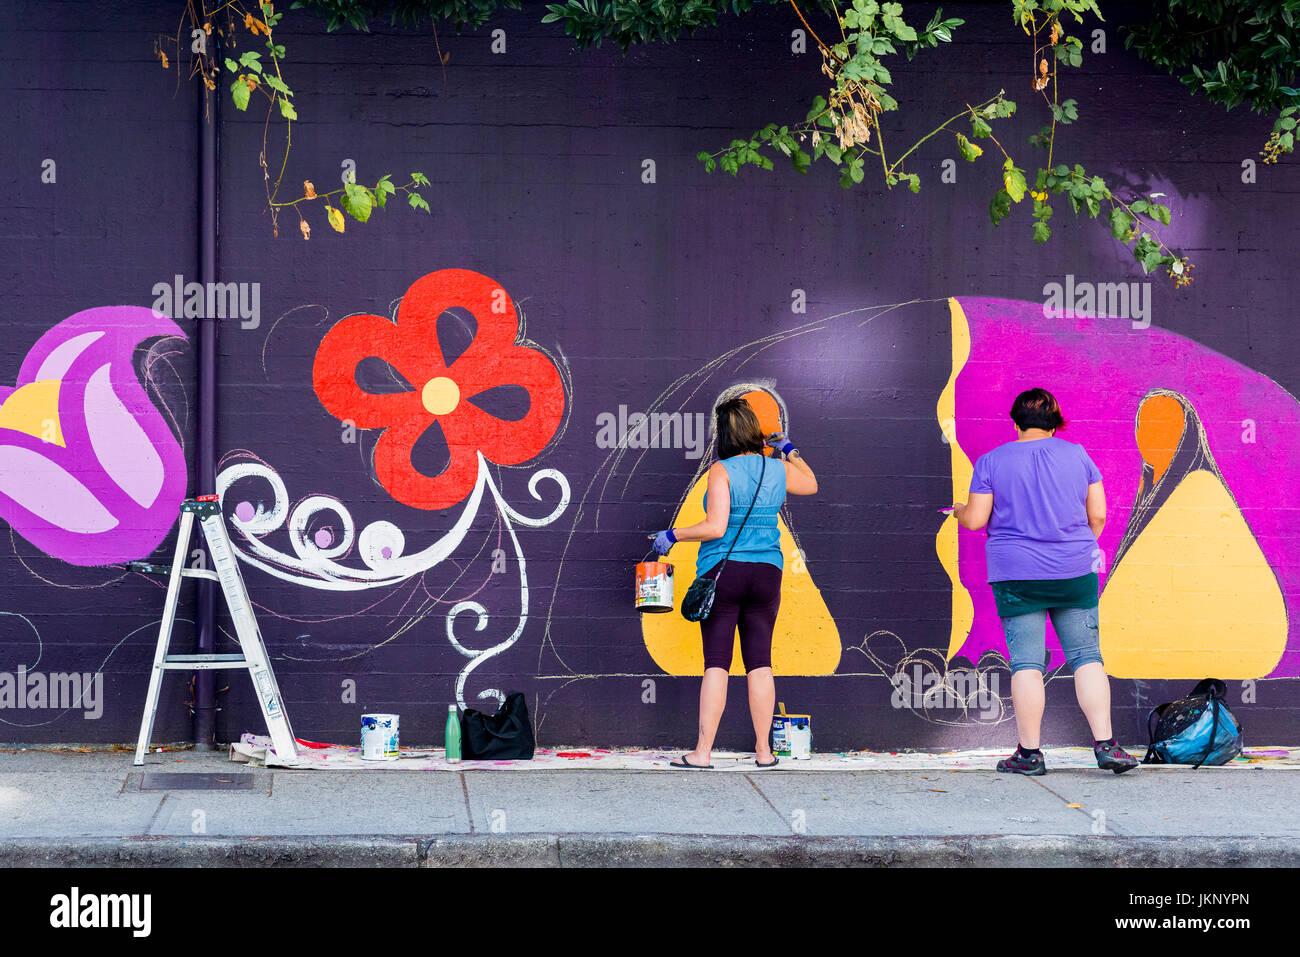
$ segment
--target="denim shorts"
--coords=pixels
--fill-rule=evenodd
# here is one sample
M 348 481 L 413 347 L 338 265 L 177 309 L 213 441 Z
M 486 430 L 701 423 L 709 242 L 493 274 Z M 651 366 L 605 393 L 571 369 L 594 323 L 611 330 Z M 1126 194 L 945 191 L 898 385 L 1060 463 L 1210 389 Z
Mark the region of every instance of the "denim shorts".
M 1103 663 L 1099 647 L 1098 607 L 1088 608 L 1055 608 L 1031 612 L 1018 616 L 1002 618 L 1008 648 L 1011 672 L 1034 669 L 1045 672 L 1048 659 L 1045 634 L 1046 619 L 1049 614 L 1066 659 L 1073 673 L 1082 665 L 1090 663 Z

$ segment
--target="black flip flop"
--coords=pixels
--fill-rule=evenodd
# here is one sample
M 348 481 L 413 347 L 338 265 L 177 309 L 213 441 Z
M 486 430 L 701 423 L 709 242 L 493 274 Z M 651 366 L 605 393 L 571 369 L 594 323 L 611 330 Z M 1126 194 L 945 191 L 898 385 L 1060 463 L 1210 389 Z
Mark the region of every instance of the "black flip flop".
M 769 763 L 761 763 L 756 760 L 756 764 L 758 768 L 762 768 L 764 769 L 776 766 L 779 762 L 779 758 L 774 755 L 772 761 Z
M 714 767 L 711 764 L 702 766 L 690 764 L 686 759 L 686 755 L 684 753 L 679 762 L 673 761 L 669 763 L 670 767 L 685 769 L 711 769 Z

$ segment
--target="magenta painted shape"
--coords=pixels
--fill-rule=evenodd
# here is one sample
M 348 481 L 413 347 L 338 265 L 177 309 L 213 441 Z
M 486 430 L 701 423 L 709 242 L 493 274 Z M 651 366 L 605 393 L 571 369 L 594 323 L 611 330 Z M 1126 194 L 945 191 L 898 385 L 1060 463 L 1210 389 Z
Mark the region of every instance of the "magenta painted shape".
M 58 412 L 64 447 L 16 430 L 0 427 L 0 460 L 34 462 L 36 467 L 18 477 L 6 475 L 9 484 L 0 488 L 0 518 L 8 522 L 19 535 L 48 554 L 74 565 L 93 566 L 140 558 L 152 553 L 177 519 L 188 481 L 182 448 L 136 377 L 133 352 L 141 341 L 162 335 L 185 336 L 169 318 L 140 306 L 96 307 L 74 314 L 45 333 L 27 353 L 14 387 L 0 386 L 0 404 L 18 388 L 41 379 L 60 378 Z M 48 495 L 51 482 L 74 493 L 62 496 Z
M 1082 444 L 1104 475 L 1109 516 L 1099 543 L 1109 563 L 1114 555 L 1132 511 L 1143 466 L 1133 431 L 1140 401 L 1153 388 L 1181 393 L 1198 412 L 1218 468 L 1277 578 L 1284 597 L 1289 625 L 1287 648 L 1270 677 L 1300 677 L 1300 565 L 1295 556 L 1295 529 L 1300 499 L 1300 452 L 1294 440 L 1300 433 L 1300 401 L 1270 379 L 1206 347 L 1161 328 L 1134 329 L 1131 321 L 1112 318 L 1044 318 L 1042 304 L 999 299 L 958 297 L 970 327 L 971 354 L 956 380 L 955 412 L 960 446 L 971 460 L 1015 436 L 1008 410 L 1019 391 L 1040 386 L 1055 393 L 1070 424 L 1060 437 Z M 986 576 L 983 532 L 959 531 L 959 572 L 974 602 L 974 625 L 958 654 L 976 662 L 987 649 L 1006 655 L 1005 641 Z M 1244 419 L 1255 422 L 1255 443 L 1242 442 Z M 1064 661 L 1049 627 L 1052 668 Z

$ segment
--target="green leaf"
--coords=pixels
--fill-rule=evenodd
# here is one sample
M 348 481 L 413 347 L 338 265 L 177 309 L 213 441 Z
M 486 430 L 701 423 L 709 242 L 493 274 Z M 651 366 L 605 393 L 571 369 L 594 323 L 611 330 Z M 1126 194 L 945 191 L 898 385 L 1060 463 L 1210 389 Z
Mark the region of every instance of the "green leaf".
M 225 58 L 224 62 L 228 71 L 237 73 L 239 69 L 239 65 L 236 62 L 229 58 Z
M 363 187 L 353 183 L 344 184 L 344 193 L 341 199 L 340 204 L 345 211 L 359 221 L 364 222 L 368 221 L 372 210 L 372 201 L 369 191 Z
M 1112 236 L 1116 239 L 1126 240 L 1131 236 L 1134 219 L 1121 207 L 1117 206 L 1111 209 L 1110 224 Z
M 417 184 L 426 186 L 430 185 L 430 182 L 425 175 L 418 171 L 412 173 L 411 176 L 412 181 Z
M 289 100 L 281 97 L 278 100 L 280 111 L 283 117 L 290 120 L 296 120 L 298 117 L 295 109 Z
M 1160 264 L 1162 257 L 1159 245 L 1150 234 L 1144 232 L 1134 248 L 1134 258 L 1142 266 L 1144 273 L 1148 273 Z
M 1166 226 L 1170 225 L 1171 219 L 1170 211 L 1168 207 L 1160 204 L 1153 204 L 1150 208 L 1150 213 L 1153 219 Z
M 240 58 L 239 63 L 244 67 L 260 74 L 262 73 L 262 67 L 260 63 L 260 54 L 254 51 L 246 51 Z
M 1068 99 L 1058 105 L 1053 103 L 1052 110 L 1054 119 L 1059 123 L 1064 124 L 1069 124 L 1078 118 L 1077 103 L 1074 99 Z
M 285 96 L 289 96 L 293 93 L 278 75 L 268 73 L 263 76 L 263 81 L 274 90 Z
M 991 126 L 983 119 L 977 115 L 972 117 L 972 136 L 979 138 L 986 138 L 990 137 L 992 132 Z
M 1147 211 L 1150 205 L 1145 199 L 1139 199 L 1131 203 L 1130 207 L 1134 214 L 1141 214 Z
M 422 209 L 427 212 L 431 211 L 426 201 L 417 193 L 411 193 L 408 198 L 408 202 L 412 208 Z
M 1035 242 L 1043 243 L 1047 241 L 1051 234 L 1051 230 L 1044 221 L 1036 221 L 1033 225 L 1033 238 Z
M 1003 178 L 1006 192 L 1011 200 L 1018 203 L 1023 199 L 1027 186 L 1023 172 L 1015 167 L 1012 160 L 1008 158 L 1004 164 Z
M 251 92 L 241 74 L 231 86 L 232 94 L 236 108 L 242 111 L 246 110 L 248 105 Z
M 963 157 L 970 162 L 974 162 L 983 152 L 982 148 L 972 143 L 961 133 L 956 134 L 959 150 Z
M 326 208 L 328 222 L 333 229 L 340 233 L 344 233 L 344 217 L 341 211 L 335 207 L 327 205 Z
M 1004 188 L 993 195 L 991 200 L 989 210 L 992 223 L 996 226 L 1009 214 L 1011 205 L 1011 197 Z

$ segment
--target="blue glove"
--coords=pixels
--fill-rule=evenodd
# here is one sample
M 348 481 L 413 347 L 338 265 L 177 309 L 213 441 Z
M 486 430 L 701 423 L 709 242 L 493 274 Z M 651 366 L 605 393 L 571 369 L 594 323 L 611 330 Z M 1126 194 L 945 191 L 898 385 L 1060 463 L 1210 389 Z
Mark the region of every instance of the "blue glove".
M 671 548 L 677 541 L 677 539 L 672 528 L 659 532 L 654 540 L 653 548 L 655 552 L 662 556 L 667 555 Z
M 796 448 L 786 437 L 783 432 L 775 432 L 768 436 L 766 440 L 767 445 L 785 455 L 787 455 Z

